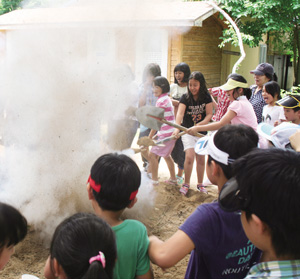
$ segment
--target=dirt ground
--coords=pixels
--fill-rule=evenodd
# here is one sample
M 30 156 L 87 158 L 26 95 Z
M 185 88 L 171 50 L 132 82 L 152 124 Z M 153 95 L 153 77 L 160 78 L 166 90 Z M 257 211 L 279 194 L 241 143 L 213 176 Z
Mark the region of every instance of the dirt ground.
M 217 195 L 217 186 L 207 186 L 208 194 L 198 192 L 193 185 L 187 196 L 183 197 L 179 192 L 179 187 L 171 186 L 161 183 L 153 189 L 156 193 L 154 206 L 150 208 L 147 217 L 139 216 L 130 216 L 130 210 L 125 214 L 124 218 L 134 218 L 140 220 L 146 225 L 149 235 L 155 235 L 164 240 L 170 237 L 193 211 L 202 203 L 210 202 L 216 199 Z M 0 273 L 0 278 L 20 279 L 22 274 L 31 274 L 44 279 L 43 272 L 44 265 L 48 254 L 48 250 L 43 243 L 39 233 L 30 227 L 29 232 L 25 240 L 18 245 L 15 252 L 10 261 Z M 183 260 L 173 267 L 164 271 L 153 264 L 155 278 L 170 278 L 175 279 L 183 278 L 185 273 L 189 256 L 186 256 Z M 167 180 L 167 171 L 162 162 L 161 181 Z M 193 176 L 192 183 L 195 178 Z M 195 177 L 195 172 L 192 173 Z

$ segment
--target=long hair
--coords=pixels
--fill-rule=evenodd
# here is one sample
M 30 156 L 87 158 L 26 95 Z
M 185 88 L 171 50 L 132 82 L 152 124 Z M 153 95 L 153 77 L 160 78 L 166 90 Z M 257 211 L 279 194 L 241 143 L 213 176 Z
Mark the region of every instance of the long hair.
M 208 93 L 206 82 L 204 76 L 201 72 L 197 71 L 194 72 L 193 71 L 189 77 L 189 81 L 193 79 L 194 79 L 200 82 L 200 88 L 197 95 L 198 96 L 197 101 L 197 103 L 202 103 L 206 96 L 210 96 L 209 91 Z M 191 103 L 192 102 L 193 96 L 188 85 L 188 99 Z

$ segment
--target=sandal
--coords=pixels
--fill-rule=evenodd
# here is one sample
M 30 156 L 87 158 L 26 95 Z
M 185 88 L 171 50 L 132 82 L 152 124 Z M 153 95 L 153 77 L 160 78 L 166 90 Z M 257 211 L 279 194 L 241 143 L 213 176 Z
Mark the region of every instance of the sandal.
M 188 192 L 190 185 L 189 185 L 185 183 L 185 185 L 184 183 L 180 189 L 180 193 L 185 196 L 186 196 L 186 195 Z
M 208 194 L 208 191 L 207 191 L 205 186 L 202 184 L 197 184 L 197 190 L 204 193 Z
M 155 180 L 152 180 L 152 184 L 155 186 L 159 184 L 159 181 Z
M 170 185 L 177 186 L 177 179 L 173 180 L 171 179 L 164 181 L 165 184 Z

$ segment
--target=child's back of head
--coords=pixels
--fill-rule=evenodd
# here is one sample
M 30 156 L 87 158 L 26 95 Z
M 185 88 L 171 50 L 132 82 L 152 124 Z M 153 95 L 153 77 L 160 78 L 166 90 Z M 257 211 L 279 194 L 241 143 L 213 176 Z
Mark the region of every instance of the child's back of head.
M 27 234 L 27 221 L 23 215 L 19 211 L 13 207 L 7 204 L 0 202 L 0 271 L 4 267 L 10 258 L 14 251 L 13 247 L 17 244 L 24 239 Z M 6 251 L 6 256 L 4 256 L 4 250 L 8 249 L 12 252 Z
M 77 213 L 63 221 L 55 230 L 51 243 L 50 250 L 50 254 L 45 267 L 45 278 L 54 278 L 53 275 L 57 276 L 58 273 L 62 273 L 66 278 L 80 278 L 84 279 L 97 278 L 101 279 L 105 278 L 109 279 L 113 278 L 113 270 L 117 256 L 115 238 L 114 233 L 110 227 L 105 221 L 93 214 L 89 213 Z
M 254 129 L 248 126 L 242 124 L 236 125 L 232 125 L 228 124 L 219 129 L 214 136 L 214 145 L 220 150 L 228 154 L 228 158 L 232 161 L 231 162 L 241 157 L 249 152 L 254 148 L 257 147 L 259 139 L 257 134 Z M 227 165 L 215 159 L 209 153 L 208 161 L 209 165 L 212 159 L 222 168 L 223 172 L 227 179 L 230 179 L 232 176 L 232 164 L 228 163 Z
M 220 196 L 220 204 L 228 211 L 240 210 L 245 211 L 246 217 L 249 220 L 254 213 L 258 218 L 267 225 L 271 240 L 272 246 L 277 257 L 289 260 L 296 259 L 300 259 L 300 243 L 298 239 L 300 232 L 300 214 L 300 205 L 299 201 L 300 191 L 300 154 L 294 151 L 272 148 L 274 149 L 258 149 L 254 150 L 234 163 L 234 171 L 237 184 L 231 183 L 232 184 L 223 190 L 227 193 L 225 197 L 221 191 Z
M 111 153 L 100 156 L 92 166 L 89 181 L 90 186 L 93 188 L 93 194 L 99 206 L 104 210 L 117 211 L 125 209 L 135 198 L 141 182 L 141 173 L 135 162 L 129 157 L 122 154 Z

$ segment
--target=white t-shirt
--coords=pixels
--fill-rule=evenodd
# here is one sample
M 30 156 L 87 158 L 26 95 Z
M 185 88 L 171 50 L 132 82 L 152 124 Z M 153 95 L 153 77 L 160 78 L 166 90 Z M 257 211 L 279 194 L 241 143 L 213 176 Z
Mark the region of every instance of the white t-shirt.
M 172 97 L 174 99 L 179 100 L 183 94 L 187 93 L 188 91 L 187 86 L 183 87 L 180 87 L 178 84 L 174 83 L 170 85 L 170 97 Z
M 262 122 L 267 123 L 273 126 L 274 126 L 274 122 L 278 120 L 286 120 L 285 116 L 284 115 L 284 111 L 283 107 L 279 106 L 274 106 L 266 105 L 263 107 L 262 118 Z

